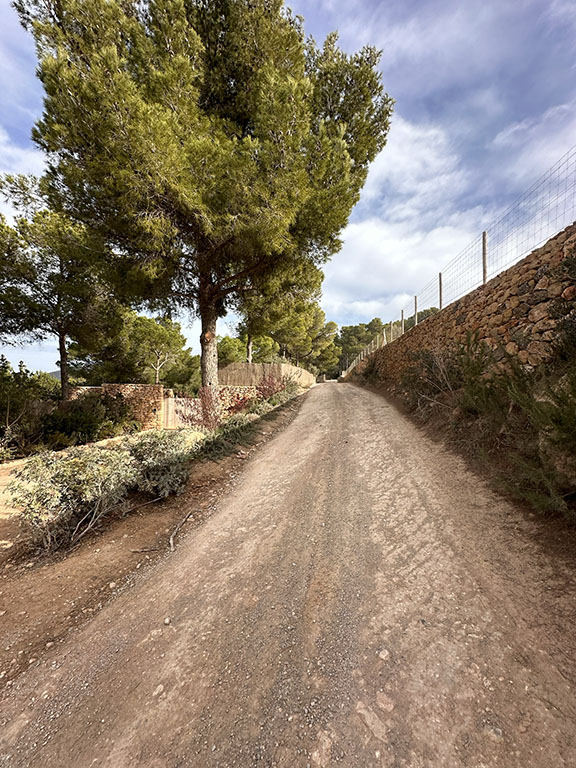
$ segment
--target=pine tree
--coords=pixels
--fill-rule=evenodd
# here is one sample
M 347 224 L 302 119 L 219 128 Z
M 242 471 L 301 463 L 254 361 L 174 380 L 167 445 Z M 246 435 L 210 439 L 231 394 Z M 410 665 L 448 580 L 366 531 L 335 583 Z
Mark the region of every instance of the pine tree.
M 279 0 L 19 0 L 14 5 L 37 41 L 39 76 L 45 89 L 45 111 L 34 131 L 34 139 L 50 156 L 49 176 L 54 203 L 74 218 L 103 233 L 123 262 L 124 287 L 197 311 L 201 318 L 202 378 L 205 388 L 217 385 L 217 322 L 248 285 L 256 288 L 270 273 L 303 261 L 321 264 L 340 247 L 339 235 L 365 181 L 368 165 L 385 143 L 392 102 L 384 92 L 376 68 L 379 54 L 371 47 L 349 57 L 339 50 L 333 34 L 321 49 L 305 41 L 300 21 L 285 10 Z
M 32 177 L 7 177 L 0 184 L 0 188 L 22 212 L 11 227 L 0 214 L 0 335 L 8 342 L 54 338 L 58 343 L 62 399 L 69 397 L 68 347 L 71 340 L 82 341 L 90 347 L 100 335 L 109 331 L 116 321 L 117 306 L 110 296 L 101 272 L 102 264 L 106 262 L 106 249 L 102 239 L 82 224 L 72 221 L 64 214 L 43 207 L 38 181 Z

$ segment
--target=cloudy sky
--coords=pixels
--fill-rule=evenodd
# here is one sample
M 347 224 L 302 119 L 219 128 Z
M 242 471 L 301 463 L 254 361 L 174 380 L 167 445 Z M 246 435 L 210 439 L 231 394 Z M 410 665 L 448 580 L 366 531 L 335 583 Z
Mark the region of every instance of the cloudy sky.
M 325 269 L 323 306 L 328 318 L 342 324 L 367 321 L 376 316 L 391 320 L 415 293 L 576 142 L 576 0 L 315 0 L 293 0 L 289 5 L 304 17 L 306 30 L 320 42 L 330 30 L 339 30 L 342 47 L 350 52 L 370 43 L 382 50 L 381 69 L 386 89 L 397 103 L 387 147 L 374 162 L 365 189 L 345 231 L 343 249 Z M 43 160 L 29 140 L 31 126 L 41 113 L 42 93 L 35 76 L 34 47 L 5 0 L 0 7 L 0 171 L 39 172 Z M 3 350 L 13 362 L 23 359 L 31 368 L 55 369 L 56 345 L 47 343 Z M 198 329 L 191 324 L 188 336 L 197 350 Z

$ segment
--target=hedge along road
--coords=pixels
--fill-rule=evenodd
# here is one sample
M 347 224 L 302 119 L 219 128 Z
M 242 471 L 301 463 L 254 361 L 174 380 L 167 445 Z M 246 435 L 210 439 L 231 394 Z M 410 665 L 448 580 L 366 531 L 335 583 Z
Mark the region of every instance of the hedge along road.
M 455 457 L 428 439 L 380 396 L 347 384 L 327 383 L 309 392 L 296 419 L 255 455 L 214 516 L 183 540 L 177 551 L 151 569 L 79 631 L 21 675 L 2 701 L 0 764 L 14 766 L 102 766 L 152 768 L 184 766 L 374 766 L 449 768 L 453 766 L 556 767 L 576 765 L 576 731 L 573 560 L 546 549 L 539 522 L 495 495 Z

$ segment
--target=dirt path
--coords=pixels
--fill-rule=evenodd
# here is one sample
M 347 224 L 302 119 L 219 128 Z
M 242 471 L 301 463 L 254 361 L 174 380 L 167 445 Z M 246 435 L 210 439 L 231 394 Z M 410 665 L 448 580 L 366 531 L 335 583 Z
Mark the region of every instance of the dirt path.
M 60 647 L 51 649 L 17 680 L 1 702 L 0 764 L 10 766 L 101 766 L 151 768 L 251 766 L 389 766 L 393 768 L 488 768 L 558 768 L 576 765 L 576 667 L 574 557 L 548 545 L 538 523 L 494 495 L 453 456 L 429 440 L 378 395 L 347 385 L 326 384 L 311 391 L 296 419 L 251 460 L 241 478 L 206 524 L 191 533 L 169 559 L 159 562 Z

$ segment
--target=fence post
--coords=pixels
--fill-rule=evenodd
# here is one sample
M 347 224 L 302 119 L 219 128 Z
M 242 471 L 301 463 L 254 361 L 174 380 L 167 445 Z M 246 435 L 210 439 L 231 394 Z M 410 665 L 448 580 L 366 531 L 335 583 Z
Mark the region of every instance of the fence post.
M 439 309 L 441 310 L 443 307 L 443 289 L 442 278 L 442 274 L 440 271 L 439 276 Z
M 401 310 L 401 335 L 405 334 L 404 333 L 404 310 Z
M 414 325 L 415 327 L 418 323 L 418 304 L 417 297 L 415 294 L 414 299 Z
M 390 340 L 393 341 L 393 324 L 391 320 L 389 325 L 390 329 Z
M 482 235 L 482 263 L 483 281 L 484 286 L 487 281 L 487 232 L 483 230 Z

